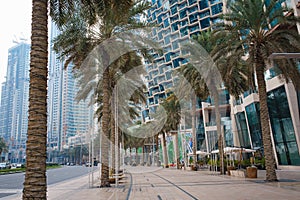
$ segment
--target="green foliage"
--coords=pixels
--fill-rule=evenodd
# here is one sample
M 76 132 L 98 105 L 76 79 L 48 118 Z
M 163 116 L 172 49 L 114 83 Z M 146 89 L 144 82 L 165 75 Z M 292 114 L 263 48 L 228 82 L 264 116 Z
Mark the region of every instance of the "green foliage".
M 193 164 L 193 157 L 190 157 L 189 159 L 189 163 L 190 165 Z
M 177 97 L 173 94 L 172 94 L 164 100 L 163 101 L 160 105 L 163 106 L 163 107 L 167 114 L 167 120 L 164 125 L 163 129 L 166 133 L 173 130 L 177 130 L 180 122 L 181 116 L 181 110 L 180 103 Z
M 0 169 L 0 174 L 15 173 L 21 172 L 25 172 L 26 170 L 26 168 L 23 164 L 21 168 L 7 169 Z M 47 163 L 46 165 L 46 169 L 52 169 L 59 168 L 62 166 L 57 163 Z
M 0 137 L 0 155 L 1 157 L 1 153 L 4 152 L 8 152 L 8 148 L 6 143 L 2 137 Z
M 236 0 L 229 3 L 229 10 L 233 10 L 222 16 L 223 22 L 217 24 L 212 34 L 215 40 L 223 41 L 218 43 L 212 51 L 212 55 L 216 59 L 217 65 L 221 67 L 223 72 L 232 73 L 230 84 L 238 87 L 237 83 L 242 81 L 245 77 L 247 78 L 245 82 L 250 89 L 255 89 L 254 79 L 255 67 L 264 71 L 268 65 L 269 57 L 272 53 L 300 52 L 300 37 L 296 28 L 287 28 L 290 27 L 296 27 L 296 22 L 300 22 L 300 18 L 293 15 L 285 15 L 284 13 L 286 10 L 280 6 L 282 0 L 270 0 L 270 2 L 253 0 L 246 1 L 242 0 Z M 300 85 L 300 74 L 294 61 L 290 59 L 278 59 L 273 61 L 277 63 L 279 70 L 287 81 L 290 77 L 297 89 Z M 270 22 L 273 26 L 276 24 L 281 25 L 270 30 Z M 238 68 L 243 69 L 241 72 Z M 226 83 L 227 78 L 224 82 Z

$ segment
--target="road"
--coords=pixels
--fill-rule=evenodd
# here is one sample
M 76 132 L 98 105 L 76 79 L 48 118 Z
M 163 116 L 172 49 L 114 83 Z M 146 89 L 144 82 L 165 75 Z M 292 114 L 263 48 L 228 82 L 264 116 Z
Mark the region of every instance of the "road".
M 72 179 L 78 177 L 88 174 L 89 167 L 79 166 L 62 166 L 64 167 L 53 169 L 51 169 L 47 170 L 47 184 L 49 185 Z M 6 196 L 11 193 L 15 193 L 15 191 L 22 190 L 24 181 L 25 173 L 16 173 L 14 174 L 0 175 L 0 198 Z

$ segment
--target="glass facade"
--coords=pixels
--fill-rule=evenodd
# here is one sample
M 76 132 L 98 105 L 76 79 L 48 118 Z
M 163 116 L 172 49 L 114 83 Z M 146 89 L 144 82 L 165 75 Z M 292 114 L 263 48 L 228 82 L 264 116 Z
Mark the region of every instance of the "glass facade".
M 221 120 L 222 122 L 224 134 L 225 146 L 234 146 L 233 141 L 233 135 L 231 126 L 232 122 L 230 117 L 223 117 Z
M 23 41 L 18 43 L 12 47 L 8 51 L 8 55 L 7 70 L 5 79 L 6 79 L 4 83 L 2 83 L 1 102 L 0 107 L 0 138 L 2 136 L 7 143 L 9 151 L 8 157 L 6 159 L 12 162 L 24 162 L 24 156 L 26 145 L 27 136 L 28 120 L 29 79 L 30 45 Z
M 300 161 L 299 150 L 298 148 L 292 121 L 286 93 L 284 86 L 282 86 L 269 92 L 268 93 L 268 103 L 270 119 L 274 140 L 279 165 L 300 165 Z
M 246 119 L 245 114 L 245 112 L 240 112 L 235 115 L 236 122 L 236 126 L 238 131 L 238 135 L 240 143 L 240 145 L 247 148 L 251 147 L 251 145 L 248 131 Z
M 207 131 L 208 147 L 208 151 L 210 152 L 214 150 L 218 149 L 218 140 L 217 131 Z
M 245 107 L 245 108 L 247 115 L 248 123 L 250 131 L 250 134 L 252 142 L 253 148 L 257 147 L 261 147 L 263 146 L 262 142 L 262 138 L 260 122 L 260 107 L 258 102 L 255 102 L 251 104 Z
M 205 132 L 203 120 L 203 116 L 198 114 L 197 117 L 198 120 L 197 121 L 198 126 L 196 131 L 197 137 L 197 150 L 199 150 L 206 149 L 205 140 Z

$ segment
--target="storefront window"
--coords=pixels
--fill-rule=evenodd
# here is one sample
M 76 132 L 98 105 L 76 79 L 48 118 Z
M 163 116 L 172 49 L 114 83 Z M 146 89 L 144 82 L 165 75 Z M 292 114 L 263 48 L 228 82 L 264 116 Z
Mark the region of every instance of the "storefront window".
M 247 148 L 251 147 L 249 135 L 247 127 L 247 123 L 246 121 L 245 114 L 244 112 L 240 112 L 235 115 L 237 129 L 238 131 L 238 136 L 240 143 L 240 145 Z
M 250 132 L 253 148 L 257 147 L 261 147 L 263 146 L 262 139 L 261 129 L 260 122 L 260 109 L 258 101 L 249 105 L 245 108 L 246 110 L 248 121 Z
M 287 98 L 284 86 L 278 88 L 269 92 L 268 93 L 268 103 L 270 119 L 271 124 L 272 128 L 278 161 L 280 165 L 300 165 L 300 159 L 299 152 L 294 129 L 291 117 Z

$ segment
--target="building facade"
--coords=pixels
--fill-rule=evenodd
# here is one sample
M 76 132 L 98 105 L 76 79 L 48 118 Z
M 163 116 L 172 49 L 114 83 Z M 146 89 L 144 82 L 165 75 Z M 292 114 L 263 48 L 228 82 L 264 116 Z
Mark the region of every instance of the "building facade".
M 222 12 L 226 12 L 226 1 L 218 0 L 151 0 L 152 7 L 148 12 L 148 20 L 157 24 L 160 27 L 152 30 L 153 39 L 163 45 L 163 54 L 154 54 L 154 62 L 146 62 L 146 69 L 148 73 L 146 77 L 148 84 L 148 100 L 146 108 L 143 112 L 143 118 L 146 122 L 149 118 L 149 113 L 154 112 L 159 104 L 161 98 L 166 98 L 171 88 L 176 87 L 176 77 L 172 75 L 173 71 L 187 63 L 185 57 L 186 53 L 180 49 L 180 45 L 186 40 L 190 40 L 195 35 L 212 27 L 214 23 L 219 21 L 219 17 Z M 294 89 L 291 83 L 282 82 L 271 69 L 266 74 L 266 79 L 268 95 L 268 101 L 272 138 L 277 165 L 282 167 L 289 166 L 300 166 L 300 162 L 299 99 L 299 94 Z M 226 146 L 236 146 L 254 149 L 259 149 L 263 148 L 260 124 L 259 111 L 260 111 L 257 91 L 248 91 L 241 95 L 241 99 L 236 100 L 231 97 L 225 89 L 220 93 L 223 97 L 220 105 L 222 129 L 224 133 L 224 138 Z M 202 151 L 209 152 L 218 148 L 217 141 L 217 130 L 214 111 L 214 102 L 209 98 L 204 101 L 198 100 L 196 112 L 197 142 L 197 148 Z M 191 134 L 191 119 L 187 118 L 182 121 L 179 132 L 186 136 Z M 299 16 L 299 10 L 296 6 L 298 2 L 297 0 L 282 1 L 282 5 L 295 9 L 295 15 Z
M 4 138 L 7 143 L 9 148 L 9 152 L 5 159 L 14 162 L 24 162 L 26 141 L 27 135 L 28 117 L 29 83 L 29 71 L 30 49 L 30 45 L 22 40 L 8 50 L 8 61 L 7 68 L 6 81 L 2 85 L 1 101 L 0 112 L 1 116 L 0 123 L 0 136 Z
M 158 24 L 158 28 L 152 29 L 152 38 L 163 46 L 163 54 L 154 54 L 154 62 L 146 63 L 146 70 L 148 74 L 146 77 L 148 84 L 148 96 L 146 109 L 142 113 L 144 121 L 149 120 L 149 114 L 156 111 L 160 101 L 168 96 L 178 81 L 177 77 L 172 74 L 175 70 L 188 63 L 186 58 L 187 52 L 183 50 L 181 45 L 198 35 L 203 31 L 207 31 L 211 26 L 220 21 L 219 17 L 223 12 L 223 0 L 185 0 L 181 1 L 173 0 L 151 0 L 152 7 L 148 12 L 148 21 Z M 196 120 L 197 148 L 207 151 L 213 150 L 217 148 L 217 138 L 214 112 L 211 110 L 213 103 L 208 98 L 207 102 L 202 102 L 198 99 L 196 115 Z M 191 137 L 191 116 L 186 116 L 182 121 L 179 130 L 182 138 L 186 138 Z M 226 124 L 230 124 L 230 116 L 226 110 L 230 109 L 228 98 L 222 102 L 225 106 L 222 118 Z M 230 135 L 230 130 L 227 135 Z
M 87 134 L 93 125 L 94 119 L 94 115 L 93 106 L 89 106 L 88 101 L 77 101 L 76 96 L 79 86 L 74 74 L 72 64 L 68 65 L 65 69 L 64 62 L 53 49 L 53 39 L 60 33 L 54 24 L 52 22 L 50 36 L 51 40 L 50 44 L 49 67 L 48 92 L 48 151 L 61 151 L 75 144 L 69 144 L 68 138 L 78 135 Z

